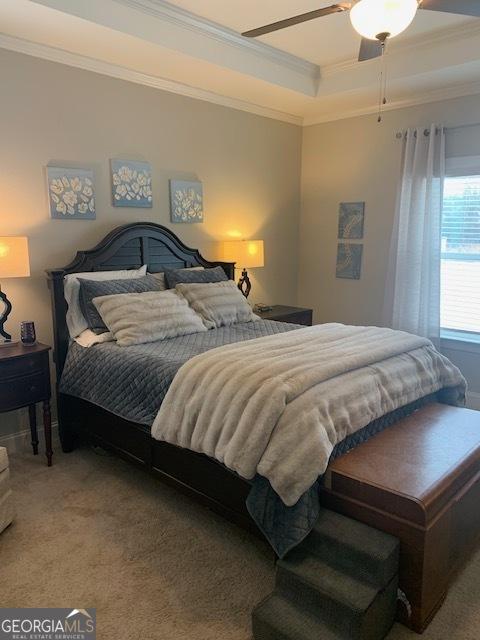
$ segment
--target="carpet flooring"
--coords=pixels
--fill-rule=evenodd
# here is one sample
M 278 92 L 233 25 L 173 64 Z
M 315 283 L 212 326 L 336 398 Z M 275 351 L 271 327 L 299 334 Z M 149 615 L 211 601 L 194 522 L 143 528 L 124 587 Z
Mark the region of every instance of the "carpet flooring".
M 34 457 L 29 453 L 11 455 L 11 473 L 17 511 L 16 521 L 0 537 L 0 606 L 51 606 L 77 608 L 97 607 L 97 638 L 101 640 L 250 640 L 250 610 L 273 589 L 274 571 L 273 557 L 267 545 L 179 493 L 130 465 L 105 453 L 84 448 L 67 455 L 56 452 L 53 468 L 46 468 L 43 456 Z M 480 633 L 480 555 L 478 551 L 458 578 L 440 612 L 423 636 L 424 640 L 478 640 Z M 387 640 L 412 640 L 419 636 L 396 624 Z

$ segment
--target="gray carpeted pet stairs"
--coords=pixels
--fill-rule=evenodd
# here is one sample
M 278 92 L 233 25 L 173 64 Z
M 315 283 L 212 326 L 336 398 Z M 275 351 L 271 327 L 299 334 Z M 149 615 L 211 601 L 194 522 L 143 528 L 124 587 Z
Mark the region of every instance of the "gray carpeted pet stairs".
M 323 510 L 314 529 L 304 542 L 278 562 L 275 591 L 255 608 L 252 615 L 254 640 L 382 640 L 392 626 L 396 611 L 399 543 L 397 539 L 363 524 L 327 510 Z

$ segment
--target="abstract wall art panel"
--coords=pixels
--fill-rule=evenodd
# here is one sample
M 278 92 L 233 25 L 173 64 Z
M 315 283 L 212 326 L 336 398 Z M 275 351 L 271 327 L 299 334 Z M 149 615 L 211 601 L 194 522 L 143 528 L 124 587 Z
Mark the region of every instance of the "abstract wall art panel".
M 340 203 L 339 214 L 338 239 L 362 239 L 364 232 L 364 224 L 365 202 L 357 202 L 355 203 Z
M 148 162 L 111 159 L 111 166 L 112 192 L 112 202 L 115 207 L 127 207 L 152 208 L 152 180 L 151 167 Z
M 201 182 L 197 181 L 192 181 L 170 180 L 170 198 L 171 222 L 178 223 L 202 223 L 204 218 L 203 207 L 203 187 Z
M 336 273 L 336 278 L 355 279 L 360 279 L 363 248 L 363 244 L 338 243 Z
M 50 212 L 51 218 L 68 220 L 75 219 L 96 219 L 94 184 L 94 175 L 92 169 L 67 168 L 52 166 L 47 166 L 47 182 Z

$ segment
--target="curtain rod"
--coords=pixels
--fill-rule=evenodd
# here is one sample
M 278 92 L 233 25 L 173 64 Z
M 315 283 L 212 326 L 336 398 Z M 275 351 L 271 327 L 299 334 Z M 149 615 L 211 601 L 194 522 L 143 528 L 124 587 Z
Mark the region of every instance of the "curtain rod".
M 451 127 L 446 127 L 445 129 L 448 131 L 452 131 L 454 130 L 467 128 L 472 127 L 476 127 L 480 126 L 480 122 L 478 122 L 476 123 L 464 124 Z
M 478 123 L 473 123 L 465 124 L 449 127 L 443 127 L 443 131 L 453 131 L 473 127 L 480 127 L 480 122 L 476 122 Z M 406 131 L 399 131 L 395 134 L 397 139 L 403 139 L 406 135 Z M 430 135 L 430 129 L 425 128 L 423 132 L 425 136 Z M 436 133 L 438 133 L 440 129 L 436 128 Z M 417 129 L 415 129 L 415 136 L 417 133 Z

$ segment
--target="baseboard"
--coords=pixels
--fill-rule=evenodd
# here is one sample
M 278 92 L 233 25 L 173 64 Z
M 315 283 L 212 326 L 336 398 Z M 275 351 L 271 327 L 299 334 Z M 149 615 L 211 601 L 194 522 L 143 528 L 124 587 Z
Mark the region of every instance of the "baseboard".
M 30 429 L 24 429 L 15 433 L 6 435 L 0 437 L 0 447 L 6 447 L 8 454 L 12 454 L 26 451 L 31 449 L 31 434 Z M 37 430 L 39 442 L 39 447 L 41 450 L 44 439 L 44 428 L 39 426 Z M 56 437 L 58 427 L 58 423 L 56 421 L 52 423 L 52 436 Z
M 467 406 L 468 408 L 480 411 L 480 393 L 476 392 L 467 392 Z

